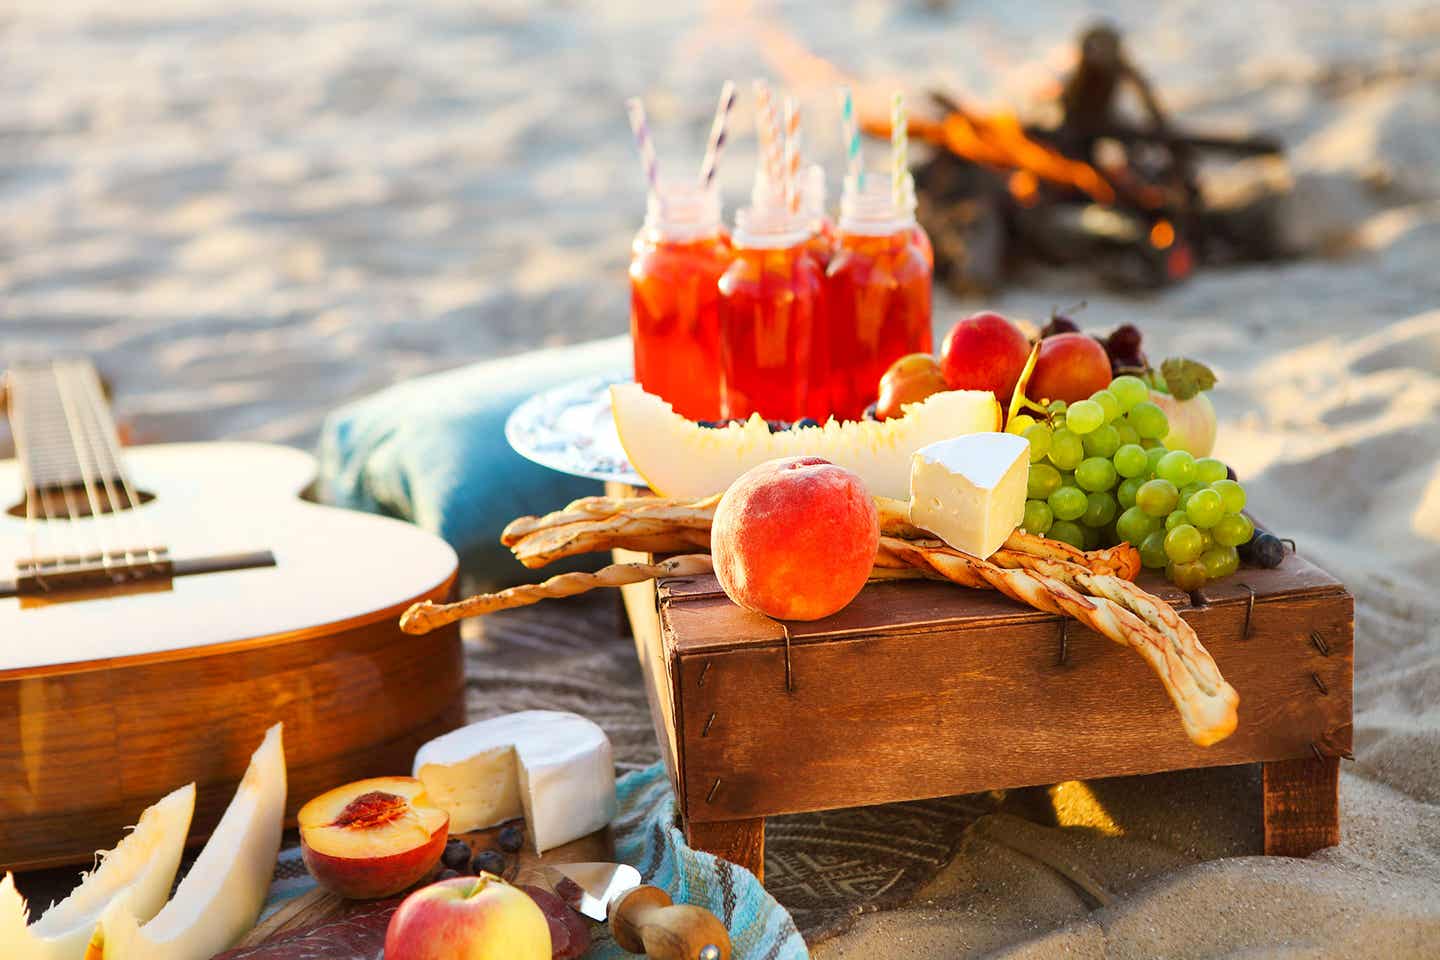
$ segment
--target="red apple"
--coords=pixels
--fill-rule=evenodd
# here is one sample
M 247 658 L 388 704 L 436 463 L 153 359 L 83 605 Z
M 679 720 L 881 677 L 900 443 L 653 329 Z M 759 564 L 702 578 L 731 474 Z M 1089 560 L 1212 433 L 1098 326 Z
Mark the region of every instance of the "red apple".
M 992 391 L 1002 405 L 1008 404 L 1029 355 L 1031 345 L 1019 328 L 998 314 L 985 312 L 975 314 L 957 323 L 946 336 L 941 347 L 940 363 L 946 382 L 951 390 L 969 389 Z
M 929 353 L 913 353 L 898 358 L 887 370 L 880 382 L 876 418 L 882 420 L 903 415 L 902 405 L 920 402 L 934 394 L 948 389 L 947 381 L 937 361 Z
M 878 515 L 874 500 L 857 474 L 815 456 L 776 459 L 756 466 L 735 480 L 717 506 L 712 526 L 712 549 L 715 573 L 724 592 L 736 604 L 777 619 L 814 620 L 830 615 L 847 605 L 863 587 L 873 567 L 879 540 Z
M 393 915 L 387 929 L 384 950 L 385 960 L 552 960 L 552 944 L 546 916 L 528 894 L 491 874 L 482 872 L 477 877 L 458 877 L 426 886 L 408 896 Z
M 1197 458 L 1209 456 L 1213 450 L 1218 428 L 1216 413 L 1206 393 L 1202 391 L 1191 398 L 1183 401 L 1168 393 L 1151 389 L 1150 399 L 1165 412 L 1170 426 L 1169 432 L 1162 441 L 1167 448 L 1173 450 L 1180 449 L 1185 450 Z
M 1027 386 L 1026 393 L 1033 400 L 1062 400 L 1069 403 L 1088 398 L 1095 392 L 1108 386 L 1112 378 L 1110 361 L 1104 347 L 1092 337 L 1079 333 L 1065 333 L 1041 339 L 1036 365 Z
M 417 883 L 434 869 L 447 842 L 449 815 L 431 802 L 421 781 L 408 777 L 381 777 L 353 782 L 326 792 L 305 804 L 297 814 L 303 859 L 316 881 L 323 887 L 350 899 L 371 899 L 392 895 Z

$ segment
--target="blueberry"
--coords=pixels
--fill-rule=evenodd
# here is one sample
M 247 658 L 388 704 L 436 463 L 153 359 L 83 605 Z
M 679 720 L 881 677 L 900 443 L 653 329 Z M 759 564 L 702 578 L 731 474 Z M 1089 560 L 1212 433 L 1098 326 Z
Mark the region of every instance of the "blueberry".
M 459 872 L 453 869 L 445 869 L 436 874 L 436 881 L 442 881 L 462 876 Z
M 1278 567 L 1284 560 L 1285 547 L 1282 541 L 1268 533 L 1260 533 L 1253 539 L 1255 562 L 1260 566 L 1266 568 Z
M 820 426 L 819 422 L 815 419 L 810 417 L 804 417 L 794 422 L 794 427 L 799 428 L 816 427 Z
M 494 850 L 483 850 L 476 854 L 472 862 L 472 869 L 477 874 L 483 871 L 499 876 L 503 876 L 506 865 L 506 858 L 501 852 Z
M 1238 476 L 1235 469 L 1227 464 L 1226 468 L 1227 474 L 1227 478 L 1233 481 L 1238 481 Z
M 790 423 L 783 420 L 768 420 L 767 424 L 770 434 L 787 431 L 790 427 Z
M 518 852 L 522 848 L 524 841 L 524 835 L 521 829 L 513 825 L 507 825 L 498 832 L 496 841 L 501 850 L 510 853 Z
M 877 416 L 878 400 L 877 402 L 873 402 L 865 408 L 862 415 L 862 419 L 869 420 L 876 420 Z
M 716 429 L 721 427 L 724 425 L 724 421 L 714 420 L 698 420 L 696 422 L 699 427 L 707 429 Z
M 456 869 L 462 869 L 468 864 L 471 855 L 468 845 L 462 840 L 451 838 L 447 842 L 440 859 L 445 866 Z

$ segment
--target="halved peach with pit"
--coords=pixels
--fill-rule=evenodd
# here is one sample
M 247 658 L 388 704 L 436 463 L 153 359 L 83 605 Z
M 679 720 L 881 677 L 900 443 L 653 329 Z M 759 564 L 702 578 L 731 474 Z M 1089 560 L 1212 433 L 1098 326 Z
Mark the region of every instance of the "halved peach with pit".
M 420 780 L 408 777 L 380 777 L 353 782 L 331 790 L 309 801 L 299 811 L 298 818 L 303 860 L 318 884 L 350 899 L 371 899 L 393 895 L 417 883 L 435 868 L 448 838 L 449 815 L 431 802 Z

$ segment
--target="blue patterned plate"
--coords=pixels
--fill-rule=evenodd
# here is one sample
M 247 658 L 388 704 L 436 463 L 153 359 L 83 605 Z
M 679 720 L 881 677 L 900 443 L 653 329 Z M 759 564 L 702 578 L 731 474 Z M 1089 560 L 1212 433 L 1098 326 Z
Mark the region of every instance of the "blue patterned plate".
M 634 470 L 621 447 L 611 413 L 609 387 L 614 383 L 629 382 L 629 377 L 613 375 L 579 380 L 538 393 L 517 407 L 508 418 L 505 430 L 507 440 L 515 451 L 531 461 L 567 474 L 604 481 L 616 481 L 643 487 L 645 483 Z

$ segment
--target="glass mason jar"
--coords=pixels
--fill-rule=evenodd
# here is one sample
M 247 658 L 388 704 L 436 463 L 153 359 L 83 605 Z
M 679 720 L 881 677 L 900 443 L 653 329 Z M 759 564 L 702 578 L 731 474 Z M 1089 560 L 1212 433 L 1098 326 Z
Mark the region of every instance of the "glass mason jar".
M 722 228 L 719 192 L 713 184 L 705 189 L 693 183 L 664 184 L 648 198 L 645 222 L 634 241 L 629 272 L 631 288 L 631 331 L 636 381 L 647 391 L 669 401 L 677 412 L 692 420 L 715 419 L 720 416 L 718 281 L 730 263 L 732 250 Z

